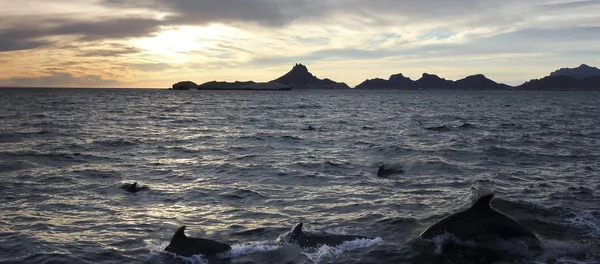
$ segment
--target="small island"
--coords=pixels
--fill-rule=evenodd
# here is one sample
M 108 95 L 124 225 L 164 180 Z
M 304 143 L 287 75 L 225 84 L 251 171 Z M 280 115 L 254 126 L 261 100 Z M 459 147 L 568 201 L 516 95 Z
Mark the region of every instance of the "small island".
M 351 89 L 346 83 L 339 83 L 326 78 L 324 79 L 319 79 L 309 72 L 307 67 L 301 64 L 296 64 L 289 72 L 278 78 L 268 82 L 260 83 L 252 81 L 244 81 L 226 82 L 212 81 L 204 83 L 200 85 L 195 85 L 195 83 L 188 81 L 179 82 L 173 85 L 173 90 L 260 90 L 283 91 L 288 91 L 294 89 Z
M 173 84 L 171 89 L 174 90 L 194 90 L 198 89 L 198 85 L 195 83 L 191 81 L 183 81 Z

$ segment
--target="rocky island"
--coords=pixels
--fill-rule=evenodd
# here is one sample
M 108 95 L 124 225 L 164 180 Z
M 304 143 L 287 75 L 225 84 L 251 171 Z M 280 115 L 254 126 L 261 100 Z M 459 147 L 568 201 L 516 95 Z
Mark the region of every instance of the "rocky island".
M 194 90 L 198 89 L 198 85 L 195 83 L 191 81 L 183 81 L 173 84 L 171 89 L 176 90 Z
M 388 80 L 378 78 L 366 80 L 354 88 L 361 90 L 422 90 L 427 89 L 450 90 L 476 90 L 480 91 L 487 90 L 589 90 L 600 91 L 600 69 L 583 64 L 576 68 L 561 68 L 540 79 L 534 79 L 514 87 L 493 81 L 482 74 L 471 75 L 455 81 L 445 79 L 433 74 L 423 73 L 420 79 L 414 81 L 400 73 L 391 75 Z M 173 84 L 171 89 L 176 90 L 280 90 L 303 89 L 350 89 L 347 84 L 327 79 L 320 79 L 313 75 L 304 64 L 295 64 L 291 70 L 282 76 L 269 82 L 259 83 L 252 81 L 219 82 L 215 81 L 206 82 L 200 85 L 190 81 L 184 81 Z
M 600 69 L 583 64 L 576 68 L 562 68 L 553 72 L 548 76 L 538 79 L 531 80 L 514 88 L 518 90 L 589 90 L 600 91 Z
M 415 81 L 407 78 L 400 73 L 390 76 L 389 80 L 379 79 L 375 79 L 367 80 L 357 86 L 356 89 L 368 89 L 372 90 L 377 89 L 395 89 L 406 90 L 429 89 L 456 90 L 501 90 L 510 89 L 509 85 L 497 83 L 487 78 L 481 74 L 472 75 L 456 81 L 447 80 L 438 76 L 433 74 L 423 73 L 421 78 Z
M 195 83 L 189 81 L 179 82 L 173 85 L 173 90 L 257 90 L 280 90 L 303 89 L 349 89 L 350 87 L 344 83 L 339 83 L 326 78 L 321 80 L 308 71 L 307 67 L 301 64 L 296 64 L 289 72 L 274 80 L 263 83 L 257 83 L 253 81 L 246 81 L 224 82 L 212 81 L 204 83 L 200 85 L 195 85 Z

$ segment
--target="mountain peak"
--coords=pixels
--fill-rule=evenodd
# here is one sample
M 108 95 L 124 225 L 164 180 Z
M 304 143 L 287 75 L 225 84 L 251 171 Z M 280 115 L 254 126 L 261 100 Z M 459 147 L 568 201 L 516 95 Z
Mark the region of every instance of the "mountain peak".
M 421 79 L 444 79 L 442 78 L 441 78 L 437 75 L 435 74 L 423 73 Z
M 304 73 L 309 73 L 309 72 L 306 66 L 300 63 L 296 63 L 294 67 L 292 68 L 291 72 Z
M 319 88 L 336 89 L 345 88 L 349 88 L 346 84 L 342 83 L 338 83 L 326 78 L 322 80 L 316 77 L 311 73 L 309 71 L 305 65 L 298 63 L 297 62 L 290 71 L 284 75 L 270 82 L 275 82 L 287 85 L 297 89 L 308 88 L 308 89 Z
M 555 71 L 550 74 L 550 76 L 567 76 L 575 78 L 579 80 L 580 80 L 587 77 L 595 76 L 599 76 L 600 74 L 600 69 L 586 65 L 587 64 L 582 64 L 576 68 L 562 68 Z

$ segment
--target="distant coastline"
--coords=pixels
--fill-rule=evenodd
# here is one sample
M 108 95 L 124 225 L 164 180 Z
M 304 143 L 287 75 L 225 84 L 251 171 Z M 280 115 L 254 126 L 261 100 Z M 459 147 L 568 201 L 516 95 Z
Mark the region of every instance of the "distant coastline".
M 414 81 L 400 73 L 392 75 L 387 80 L 379 78 L 368 79 L 353 88 L 344 83 L 338 82 L 328 79 L 319 79 L 309 72 L 307 67 L 301 64 L 296 64 L 289 72 L 274 80 L 264 83 L 258 83 L 251 81 L 221 82 L 213 81 L 198 85 L 191 81 L 181 81 L 172 85 L 171 90 L 247 90 L 256 91 L 263 90 L 278 91 L 301 90 L 309 89 L 316 90 L 344 90 L 348 89 L 365 90 L 471 90 L 475 91 L 496 90 L 529 91 L 600 91 L 600 69 L 583 64 L 575 68 L 561 68 L 540 79 L 533 79 L 517 86 L 512 86 L 494 81 L 481 74 L 471 75 L 455 81 L 445 79 L 433 74 L 424 73 L 420 79 Z

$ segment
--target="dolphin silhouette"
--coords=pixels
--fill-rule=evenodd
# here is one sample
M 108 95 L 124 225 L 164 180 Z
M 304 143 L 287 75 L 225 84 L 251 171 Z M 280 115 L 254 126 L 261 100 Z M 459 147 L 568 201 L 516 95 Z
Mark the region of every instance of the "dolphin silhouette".
M 183 227 L 178 228 L 173 236 L 169 245 L 165 249 L 165 251 L 171 252 L 181 256 L 187 257 L 195 255 L 201 254 L 205 256 L 209 256 L 217 254 L 231 249 L 230 245 L 216 241 L 208 239 L 197 238 L 193 238 L 187 237 L 184 233 L 186 226 L 181 226 Z
M 385 164 L 380 166 L 377 172 L 377 176 L 380 177 L 385 177 L 389 176 L 393 174 L 399 174 L 404 173 L 404 172 L 402 168 L 392 167 L 386 167 Z
M 322 234 L 306 233 L 302 231 L 303 223 L 298 223 L 294 228 L 291 234 L 290 239 L 292 243 L 297 245 L 303 248 L 317 248 L 323 245 L 336 246 L 348 241 L 351 241 L 361 239 L 373 239 L 368 237 L 356 235 L 348 235 L 326 234 Z
M 426 239 L 431 239 L 442 234 L 447 233 L 455 235 L 458 239 L 463 240 L 482 241 L 486 242 L 498 238 L 506 240 L 520 239 L 530 242 L 528 247 L 537 249 L 541 248 L 541 244 L 537 237 L 529 230 L 524 227 L 515 220 L 497 211 L 490 207 L 490 201 L 493 197 L 493 194 L 489 194 L 478 199 L 469 209 L 447 216 L 423 231 L 419 236 Z
M 134 184 L 126 183 L 121 186 L 121 188 L 122 188 L 129 192 L 131 192 L 136 193 L 136 192 L 149 189 L 149 188 L 145 186 L 141 187 L 137 186 L 137 182 L 132 183 Z
M 452 130 L 447 126 L 445 124 L 440 126 L 426 127 L 425 129 L 430 131 L 445 132 Z

